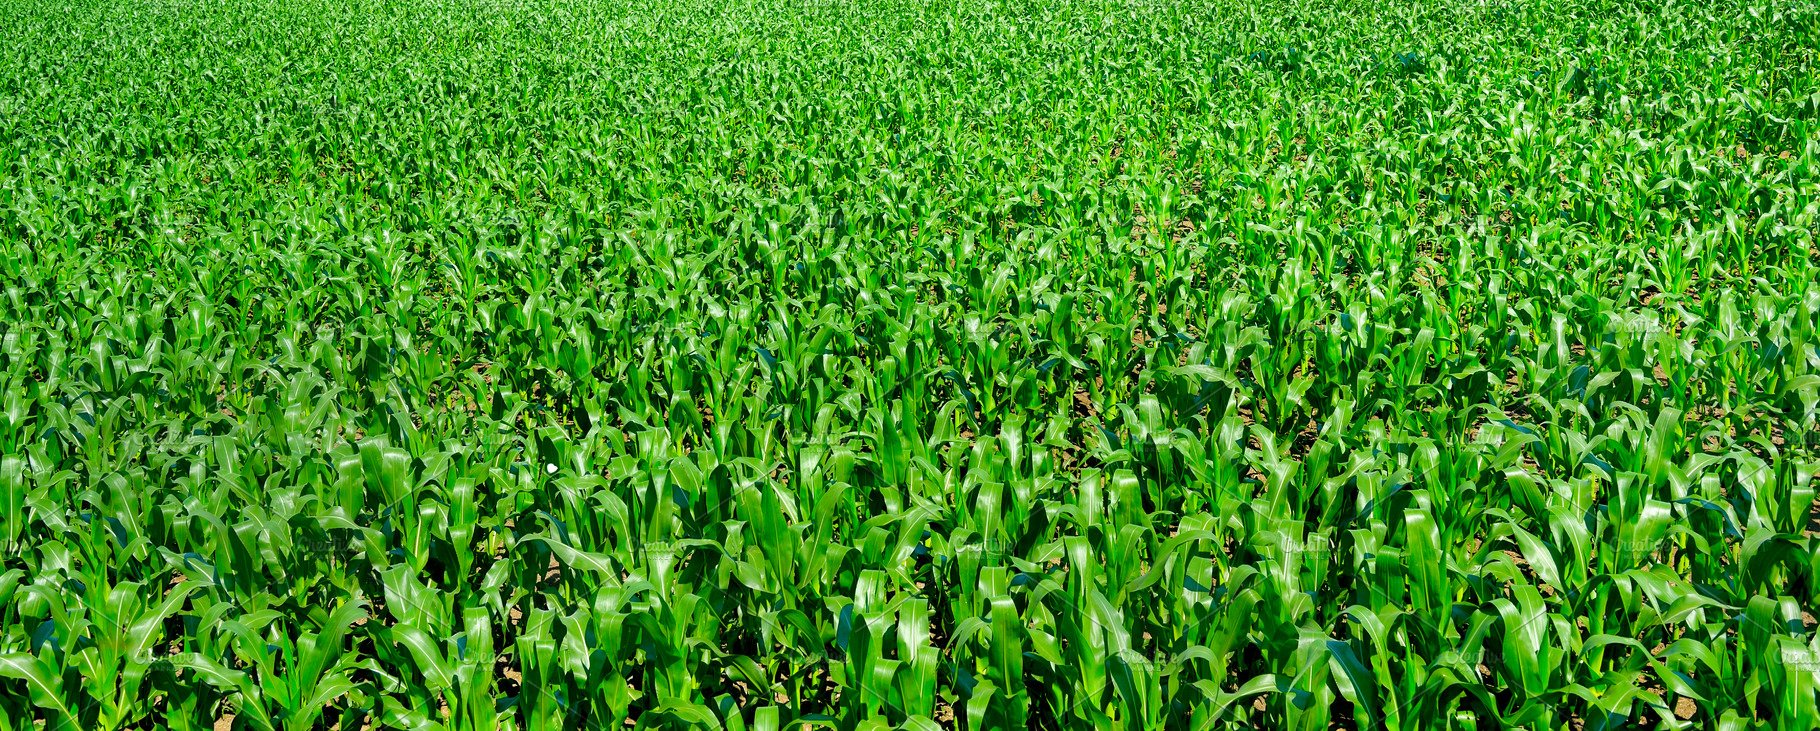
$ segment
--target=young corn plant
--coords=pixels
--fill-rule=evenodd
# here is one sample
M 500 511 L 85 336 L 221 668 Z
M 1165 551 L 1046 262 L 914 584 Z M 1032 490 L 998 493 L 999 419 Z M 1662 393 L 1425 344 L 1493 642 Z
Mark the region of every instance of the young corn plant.
M 1813 0 L 1416 2 L 1363 8 L 1289 0 L 732 2 L 308 0 L 290 3 L 0 0 L 0 335 L 0 727 L 59 731 L 401 729 L 460 731 L 995 729 L 1810 729 L 1820 726 L 1820 534 L 1814 487 L 1820 468 L 1820 7 Z

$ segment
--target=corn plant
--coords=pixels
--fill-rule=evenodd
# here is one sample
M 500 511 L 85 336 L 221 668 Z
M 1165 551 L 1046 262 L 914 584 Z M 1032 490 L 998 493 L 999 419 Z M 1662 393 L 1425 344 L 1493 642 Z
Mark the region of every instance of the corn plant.
M 1820 4 L 1805 0 L 1328 3 L 1297 0 L 870 1 L 421 0 L 0 0 L 0 498 L 0 727 L 31 729 L 590 731 L 597 729 L 1428 729 L 1820 729 L 1820 526 L 1814 497 L 1820 452 Z

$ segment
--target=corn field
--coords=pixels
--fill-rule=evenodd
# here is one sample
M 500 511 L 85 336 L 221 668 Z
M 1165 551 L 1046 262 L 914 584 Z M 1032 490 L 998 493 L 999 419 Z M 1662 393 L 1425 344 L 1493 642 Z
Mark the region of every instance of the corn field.
M 1820 727 L 1820 435 L 1820 3 L 1813 0 L 1022 0 L 67 0 L 0 0 L 0 728 L 37 730 L 486 731 L 905 729 L 1811 730 Z

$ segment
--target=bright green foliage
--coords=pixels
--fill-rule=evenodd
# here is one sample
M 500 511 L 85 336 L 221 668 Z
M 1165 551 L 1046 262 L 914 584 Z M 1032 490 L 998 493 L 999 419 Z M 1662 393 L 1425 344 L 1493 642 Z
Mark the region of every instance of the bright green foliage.
M 1810 729 L 1820 725 L 1820 533 L 1812 516 L 1820 451 L 1820 5 L 1814 1 L 1418 0 L 1411 2 L 988 0 L 518 0 L 0 0 L 0 728 L 93 729 L 330 729 L 937 729 Z

